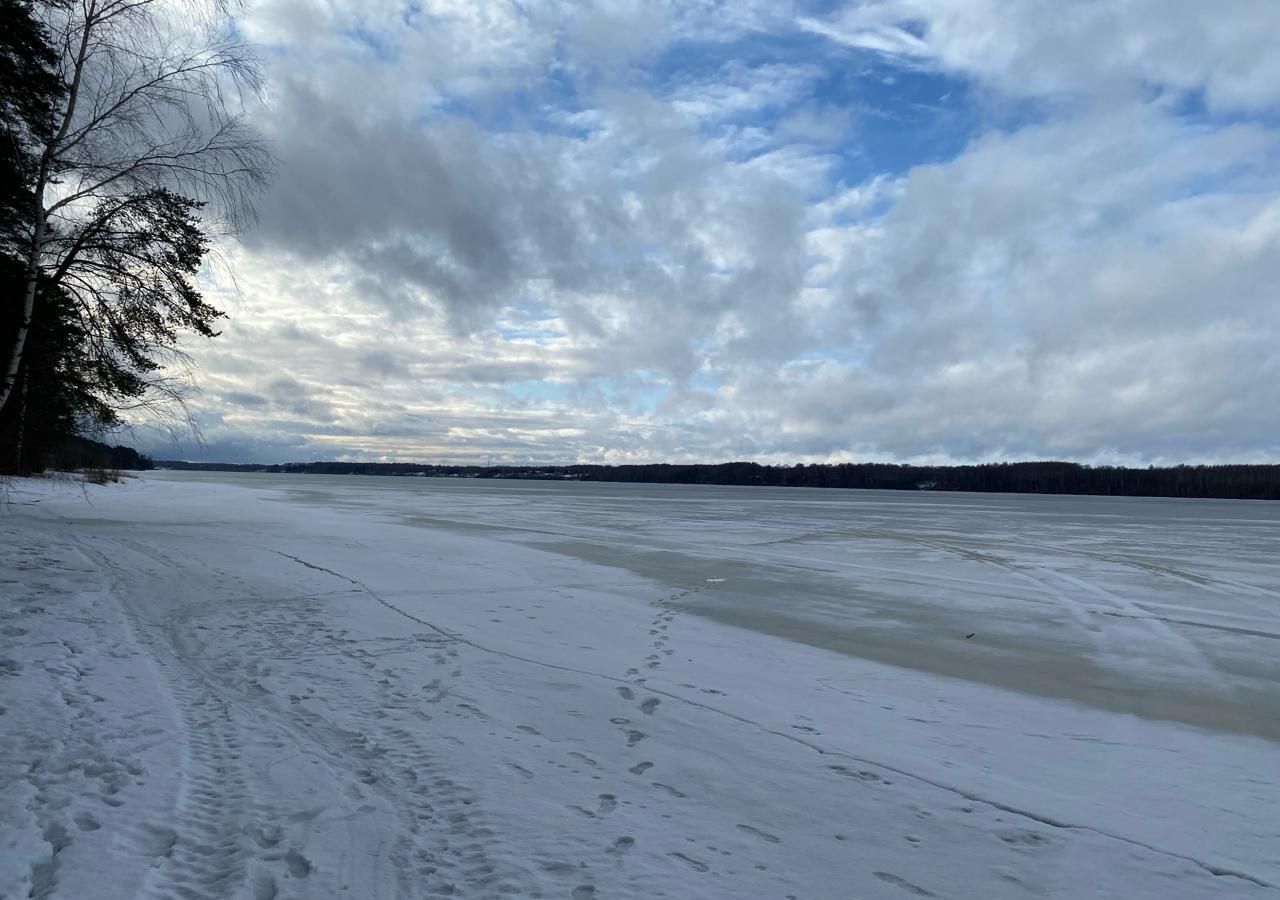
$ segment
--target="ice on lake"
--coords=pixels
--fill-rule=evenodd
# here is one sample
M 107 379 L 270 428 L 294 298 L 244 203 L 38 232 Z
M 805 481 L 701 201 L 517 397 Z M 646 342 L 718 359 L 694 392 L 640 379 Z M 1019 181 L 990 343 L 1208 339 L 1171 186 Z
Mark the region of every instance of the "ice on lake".
M 775 898 L 1259 897 L 1279 894 L 1280 667 L 1280 507 L 1266 503 L 475 480 L 151 473 L 122 487 L 75 491 L 30 481 L 12 487 L 0 526 L 0 707 L 0 813 L 5 843 L 1 897 L 674 897 Z

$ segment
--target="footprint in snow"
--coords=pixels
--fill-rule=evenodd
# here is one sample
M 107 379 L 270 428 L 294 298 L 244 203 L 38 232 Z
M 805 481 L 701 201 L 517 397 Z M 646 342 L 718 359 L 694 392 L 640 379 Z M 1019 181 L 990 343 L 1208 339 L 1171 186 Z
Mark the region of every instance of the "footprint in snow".
M 916 896 L 925 897 L 932 897 L 936 896 L 933 892 L 914 884 L 895 874 L 881 871 L 874 871 L 872 874 L 883 882 L 897 886 Z
M 615 855 L 623 855 L 635 845 L 635 839 L 630 836 L 623 836 L 616 839 L 606 852 Z
M 652 715 L 661 702 L 660 698 L 648 698 L 641 703 L 639 708 L 645 715 Z
M 771 843 L 781 843 L 781 839 L 774 835 L 749 825 L 739 823 L 736 827 L 740 830 Z
M 710 867 L 705 863 L 680 852 L 672 851 L 668 855 L 679 860 L 699 872 L 708 872 Z
M 291 875 L 295 878 L 301 879 L 309 876 L 312 870 L 312 865 L 308 859 L 295 849 L 291 849 L 284 855 L 284 860 L 289 869 Z
M 830 765 L 829 769 L 841 775 L 861 781 L 866 782 L 879 782 L 884 780 L 879 775 L 873 772 L 865 770 L 855 770 L 842 765 Z
M 277 826 L 269 825 L 248 829 L 248 833 L 263 850 L 267 850 L 272 848 L 279 844 L 283 836 L 282 830 Z
M 1032 847 L 1045 845 L 1049 842 L 1047 837 L 1037 832 L 1029 831 L 1007 831 L 999 835 L 999 839 L 1008 845 L 1022 847 Z

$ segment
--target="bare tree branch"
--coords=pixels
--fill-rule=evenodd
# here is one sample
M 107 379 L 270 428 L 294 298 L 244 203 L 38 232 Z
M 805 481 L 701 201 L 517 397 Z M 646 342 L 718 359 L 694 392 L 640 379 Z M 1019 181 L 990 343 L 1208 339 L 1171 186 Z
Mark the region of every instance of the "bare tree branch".
M 197 274 L 218 235 L 232 234 L 252 216 L 252 198 L 266 183 L 271 161 L 266 145 L 247 124 L 241 107 L 262 89 L 256 61 L 250 47 L 230 37 L 227 0 L 45 0 L 35 5 L 60 56 L 55 67 L 65 89 L 38 155 L 34 209 L 25 234 L 26 278 L 22 321 L 0 387 L 1 411 L 16 381 L 34 311 L 48 298 L 63 297 L 70 305 L 69 319 L 80 336 L 81 366 L 98 374 L 101 400 L 112 411 L 155 410 L 157 404 L 182 401 L 186 394 L 177 386 L 189 369 L 176 345 L 181 332 L 214 335 L 213 323 L 222 313 L 204 301 L 197 288 Z

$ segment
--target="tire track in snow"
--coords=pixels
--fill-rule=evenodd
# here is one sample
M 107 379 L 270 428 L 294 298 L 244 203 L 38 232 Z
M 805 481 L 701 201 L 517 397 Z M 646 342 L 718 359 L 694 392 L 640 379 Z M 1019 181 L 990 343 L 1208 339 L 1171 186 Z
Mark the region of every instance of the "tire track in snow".
M 1056 598 L 1071 611 L 1077 620 L 1090 620 L 1092 609 L 1051 584 L 1046 578 L 1057 579 L 1078 590 L 1092 595 L 1109 608 L 1101 614 L 1148 623 L 1145 627 L 1155 636 L 1161 645 L 1175 651 L 1183 660 L 1224 693 L 1233 694 L 1233 689 L 1213 663 L 1195 643 L 1177 632 L 1164 620 L 1149 614 L 1138 605 L 1115 593 L 1090 582 L 1046 565 L 1036 565 L 1033 570 L 1045 577 L 1038 577 L 1001 558 L 952 543 L 942 539 L 917 539 L 903 536 L 906 540 L 995 566 L 1025 581 L 1029 581 Z M 1085 628 L 1099 636 L 1101 643 L 1112 644 L 1095 621 L 1089 621 Z M 1127 658 L 1128 654 L 1122 650 L 1118 655 Z
M 1191 585 L 1242 603 L 1272 621 L 1280 620 L 1280 592 L 1256 585 L 1232 579 L 1198 574 L 1163 563 L 1140 559 L 1117 553 L 1098 553 L 1080 549 L 1048 547 L 1040 544 L 1020 543 L 1015 546 L 1080 557 L 1091 560 L 1105 562 L 1158 575 L 1180 583 Z M 1270 601 L 1269 605 L 1265 605 L 1257 600 Z
M 185 753 L 182 768 L 183 780 L 172 825 L 140 824 L 131 835 L 135 847 L 155 857 L 142 894 L 159 899 L 173 897 L 213 899 L 235 893 L 248 879 L 249 852 L 243 841 L 252 799 L 242 760 L 242 746 L 225 702 L 168 672 L 171 689 L 184 722 Z
M 371 744 L 364 734 L 342 730 L 323 720 L 315 730 L 273 701 L 261 682 L 263 655 L 253 651 L 302 635 L 307 650 L 315 646 L 311 633 L 328 631 L 313 620 L 267 620 L 270 632 L 253 633 L 254 623 L 247 611 L 233 611 L 235 640 L 220 642 L 218 653 L 192 653 L 188 643 L 210 626 L 189 627 L 193 620 L 218 617 L 206 602 L 202 608 L 180 607 L 161 621 L 137 616 L 157 638 L 150 642 L 154 663 L 165 670 L 185 725 L 189 764 L 183 768 L 184 796 L 196 799 L 179 808 L 178 823 L 187 821 L 186 809 L 198 827 L 193 856 L 206 858 L 195 862 L 182 850 L 190 835 L 161 825 L 146 825 L 130 835 L 141 852 L 161 861 L 145 896 L 194 898 L 240 896 L 269 900 L 285 894 L 307 896 L 321 887 L 307 888 L 315 866 L 290 840 L 324 809 L 300 809 L 285 817 L 276 798 L 257 796 L 252 786 L 256 776 L 244 763 L 246 744 L 253 743 L 252 759 L 261 759 L 264 747 L 273 753 L 291 745 L 313 760 L 324 762 L 336 779 L 355 772 L 369 756 L 354 750 Z M 396 897 L 416 897 L 420 878 L 399 861 L 408 859 L 408 837 L 401 837 L 385 854 L 396 870 Z M 120 540 L 119 544 L 167 569 L 190 571 L 183 563 L 203 563 L 197 559 L 177 559 L 135 541 Z M 208 857 L 220 857 L 244 869 L 240 893 L 231 889 L 226 865 L 220 872 Z M 341 854 L 327 861 L 328 876 L 347 878 L 350 862 Z M 339 655 L 358 660 L 352 651 L 288 654 L 285 659 L 301 660 Z M 239 576 L 203 565 L 215 583 L 238 582 Z M 361 872 L 381 869 L 382 849 L 374 849 L 375 858 L 360 861 Z M 406 835 L 418 819 L 404 813 L 397 835 Z M 403 813 L 394 790 L 380 791 L 397 813 Z M 274 609 L 277 602 L 259 597 L 259 608 Z M 381 886 L 377 876 L 363 887 L 369 891 Z M 301 605 L 294 596 L 288 606 L 295 614 Z M 174 821 L 173 811 L 155 821 Z M 288 635 L 276 630 L 283 625 L 293 629 Z M 162 878 L 167 867 L 175 873 L 173 878 Z M 99 556 L 105 568 L 111 568 L 110 561 Z M 206 777 L 211 766 L 218 778 Z M 209 717 L 209 707 L 220 714 Z
M 181 657 L 175 644 L 171 621 L 156 629 L 155 624 L 134 631 L 165 681 L 180 720 L 183 755 L 181 782 L 173 814 L 164 821 L 139 821 L 124 831 L 130 854 L 151 861 L 140 894 L 158 900 L 175 897 L 209 900 L 233 895 L 247 886 L 251 854 L 244 839 L 255 809 L 243 761 L 243 745 L 225 700 L 207 689 L 174 662 Z M 80 541 L 81 547 L 116 583 L 115 597 L 126 597 L 124 571 L 116 561 L 121 555 L 100 553 Z M 117 542 L 161 565 L 172 565 L 174 561 L 133 541 Z
M 1101 627 L 1089 613 L 1088 607 L 1052 585 L 1031 575 L 997 556 L 965 547 L 961 547 L 942 539 L 929 539 L 903 535 L 895 535 L 900 541 L 930 548 L 941 552 L 998 568 L 1056 601 L 1086 633 L 1090 634 L 1093 642 L 1102 642 Z
M 1047 573 L 1097 597 L 1115 610 L 1115 615 L 1125 618 L 1150 623 L 1147 627 L 1155 634 L 1163 645 L 1177 651 L 1187 662 L 1224 692 L 1233 693 L 1232 686 L 1224 679 L 1219 671 L 1195 643 L 1180 634 L 1162 619 L 1152 616 L 1136 604 L 1108 590 L 1072 575 L 1052 569 L 1042 569 Z

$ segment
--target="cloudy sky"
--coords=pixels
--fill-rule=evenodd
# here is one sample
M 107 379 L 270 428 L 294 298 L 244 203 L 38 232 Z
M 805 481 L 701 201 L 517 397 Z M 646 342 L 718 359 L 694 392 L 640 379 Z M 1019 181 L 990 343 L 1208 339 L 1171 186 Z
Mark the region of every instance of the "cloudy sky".
M 220 339 L 191 345 L 203 391 L 194 404 L 205 444 L 148 438 L 157 456 L 236 461 L 331 459 L 558 462 L 1076 459 L 1089 462 L 1275 461 L 1280 442 L 1280 6 L 1268 0 L 872 0 L 862 2 L 430 0 L 253 0 L 238 25 L 261 52 L 269 90 L 253 117 L 272 143 L 279 165 L 254 227 L 228 253 L 239 287 L 211 274 L 208 287 L 231 314 Z

